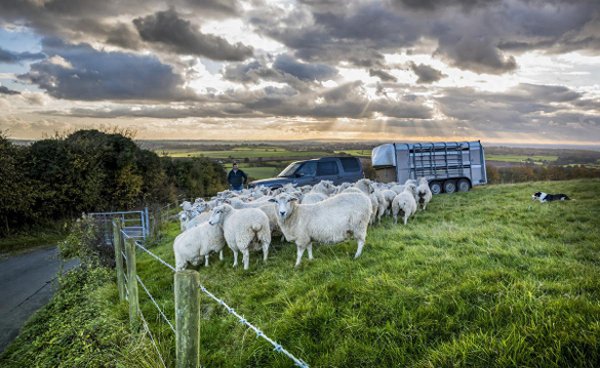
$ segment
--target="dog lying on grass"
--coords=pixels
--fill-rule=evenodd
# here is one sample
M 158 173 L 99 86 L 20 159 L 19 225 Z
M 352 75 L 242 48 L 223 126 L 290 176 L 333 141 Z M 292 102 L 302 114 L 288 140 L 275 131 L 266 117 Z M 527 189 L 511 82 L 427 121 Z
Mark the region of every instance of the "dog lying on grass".
M 536 192 L 536 193 L 532 195 L 532 200 L 538 200 L 542 203 L 559 200 L 562 201 L 566 200 L 570 200 L 570 198 L 565 194 L 549 194 L 542 192 Z

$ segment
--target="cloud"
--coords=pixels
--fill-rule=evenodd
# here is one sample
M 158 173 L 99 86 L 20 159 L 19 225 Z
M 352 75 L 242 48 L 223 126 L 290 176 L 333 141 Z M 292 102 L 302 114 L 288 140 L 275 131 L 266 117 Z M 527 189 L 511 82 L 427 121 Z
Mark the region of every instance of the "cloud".
M 369 75 L 378 77 L 381 81 L 394 82 L 398 81 L 396 80 L 398 79 L 389 73 L 383 70 L 375 69 L 369 69 Z
M 309 81 L 320 80 L 328 80 L 334 78 L 337 74 L 337 70 L 334 68 L 324 64 L 316 64 L 302 63 L 293 58 L 288 55 L 279 55 L 273 64 L 273 68 L 281 72 L 289 74 L 301 80 Z
M 43 59 L 46 57 L 43 53 L 20 52 L 14 52 L 4 49 L 0 47 L 0 63 L 18 63 L 24 61 L 31 61 Z
M 133 99 L 148 100 L 179 100 L 193 98 L 192 94 L 182 88 L 183 82 L 182 78 L 173 72 L 172 66 L 163 64 L 153 56 L 144 56 L 120 52 L 109 52 L 99 51 L 86 44 L 68 44 L 58 39 L 45 38 L 42 43 L 44 53 L 48 55 L 50 59 L 32 64 L 29 72 L 19 76 L 21 80 L 28 81 L 47 91 L 52 97 L 76 100 L 129 100 Z
M 196 29 L 190 21 L 180 18 L 176 11 L 172 8 L 166 11 L 159 11 L 154 14 L 134 19 L 133 22 L 143 40 L 147 42 L 161 45 L 176 53 L 182 54 L 202 56 L 214 60 L 241 61 L 246 59 L 252 55 L 253 51 L 251 47 L 246 46 L 241 43 L 231 44 L 223 38 L 209 34 L 205 34 Z
M 426 84 L 435 82 L 447 76 L 440 71 L 428 65 L 424 64 L 417 64 L 412 61 L 409 65 L 411 69 L 418 77 L 417 83 Z
M 9 95 L 17 95 L 21 93 L 18 91 L 12 90 L 4 86 L 1 86 L 0 84 L 0 94 Z

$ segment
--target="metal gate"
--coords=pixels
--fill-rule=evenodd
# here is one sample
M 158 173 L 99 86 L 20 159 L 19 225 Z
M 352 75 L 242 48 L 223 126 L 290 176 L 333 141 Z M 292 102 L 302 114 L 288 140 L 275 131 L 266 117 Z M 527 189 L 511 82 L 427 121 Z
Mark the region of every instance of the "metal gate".
M 150 234 L 150 226 L 148 209 L 146 206 L 144 210 L 136 211 L 97 212 L 87 214 L 93 217 L 98 223 L 103 233 L 106 244 L 112 244 L 113 230 L 112 225 L 112 221 L 116 219 L 120 220 L 123 225 L 122 229 L 128 236 L 132 238 L 145 240 Z

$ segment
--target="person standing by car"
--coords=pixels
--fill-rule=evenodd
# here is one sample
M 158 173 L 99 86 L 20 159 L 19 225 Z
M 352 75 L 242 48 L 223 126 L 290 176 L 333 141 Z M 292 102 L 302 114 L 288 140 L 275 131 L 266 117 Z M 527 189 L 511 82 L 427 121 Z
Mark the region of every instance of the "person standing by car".
M 243 171 L 238 168 L 238 163 L 234 161 L 232 169 L 227 176 L 227 180 L 229 184 L 231 189 L 235 191 L 241 191 L 244 185 L 248 180 L 247 176 Z

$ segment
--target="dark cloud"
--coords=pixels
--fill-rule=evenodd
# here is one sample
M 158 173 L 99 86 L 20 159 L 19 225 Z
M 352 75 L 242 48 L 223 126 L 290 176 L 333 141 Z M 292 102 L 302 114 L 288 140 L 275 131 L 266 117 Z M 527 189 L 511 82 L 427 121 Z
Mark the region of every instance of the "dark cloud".
M 369 75 L 378 77 L 382 81 L 387 81 L 396 82 L 397 80 L 398 79 L 389 73 L 383 70 L 373 69 L 369 69 Z
M 43 53 L 20 52 L 14 52 L 4 49 L 0 47 L 0 63 L 18 63 L 24 61 L 31 61 L 43 59 L 46 57 Z
M 512 56 L 506 56 L 495 46 L 493 40 L 486 37 L 466 34 L 449 40 L 446 36 L 440 41 L 440 45 L 436 52 L 446 57 L 447 61 L 452 65 L 462 69 L 471 70 L 478 73 L 501 74 L 515 70 L 517 67 L 516 59 Z
M 478 7 L 483 7 L 500 2 L 500 0 L 428 0 L 396 0 L 392 1 L 397 5 L 412 9 L 423 10 L 428 10 L 428 11 L 455 6 L 460 7 L 467 10 Z
M 21 93 L 18 91 L 12 90 L 4 86 L 1 86 L 0 84 L 0 94 L 11 95 L 16 95 Z
M 119 52 L 107 52 L 99 51 L 86 44 L 67 44 L 60 40 L 46 38 L 42 43 L 44 53 L 48 55 L 48 59 L 31 65 L 31 71 L 18 77 L 30 82 L 45 90 L 53 97 L 78 100 L 121 100 L 125 99 L 176 100 L 191 98 L 193 96 L 181 88 L 183 81 L 181 77 L 173 72 L 172 67 L 161 63 L 158 59 L 152 56 L 144 56 Z M 60 57 L 63 62 L 55 62 L 55 57 Z
M 133 22 L 143 40 L 152 43 L 159 44 L 177 53 L 201 56 L 216 60 L 239 61 L 246 59 L 252 55 L 252 48 L 239 43 L 233 45 L 223 38 L 217 36 L 201 33 L 198 29 L 194 27 L 190 21 L 180 18 L 174 8 L 166 11 L 160 11 L 148 16 L 134 19 Z
M 235 0 L 185 0 L 185 3 L 191 5 L 194 9 L 201 10 L 204 12 L 208 12 L 213 13 L 218 16 L 218 15 L 231 16 L 237 15 L 241 12 L 241 8 L 239 3 Z
M 411 61 L 410 66 L 411 69 L 418 77 L 417 83 L 426 84 L 435 82 L 447 76 L 440 71 L 428 65 L 424 64 L 418 64 L 418 65 Z
M 309 81 L 318 80 L 328 80 L 333 78 L 338 74 L 336 69 L 324 64 L 316 64 L 302 63 L 293 58 L 288 55 L 279 55 L 273 64 L 273 68 L 281 72 L 289 74 L 301 80 Z

